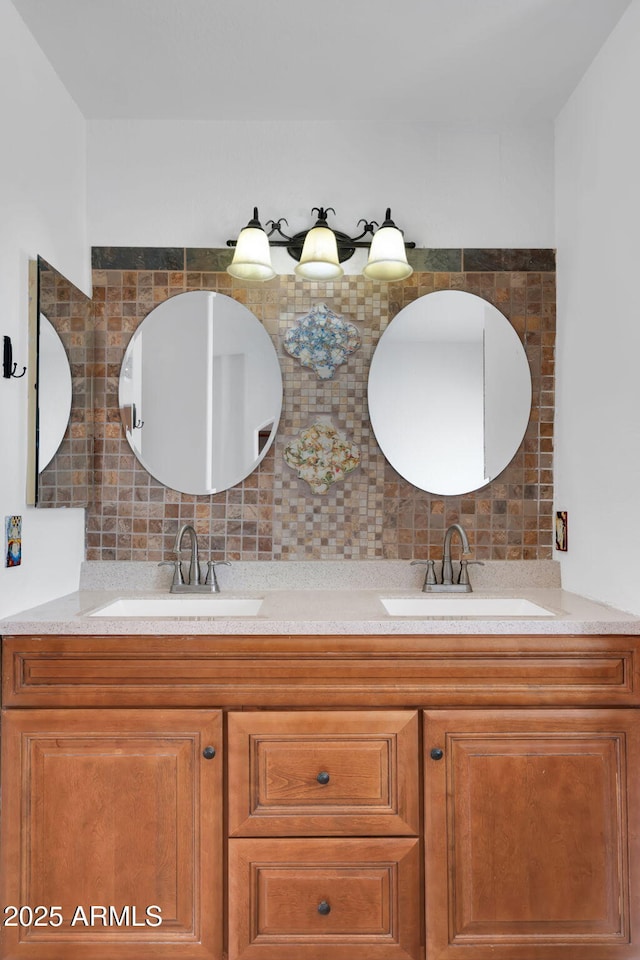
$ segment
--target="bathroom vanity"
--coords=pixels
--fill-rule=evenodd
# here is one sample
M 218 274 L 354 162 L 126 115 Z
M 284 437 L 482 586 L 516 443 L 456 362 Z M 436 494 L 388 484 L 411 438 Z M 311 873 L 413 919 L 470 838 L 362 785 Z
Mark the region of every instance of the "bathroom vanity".
M 293 607 L 274 619 L 278 599 L 269 597 L 264 618 L 151 620 L 84 616 L 98 595 L 46 605 L 55 612 L 5 620 L 3 647 L 3 742 L 2 907 L 16 907 L 17 915 L 4 913 L 1 960 L 220 960 L 395 960 L 637 960 L 640 951 L 640 621 L 557 591 L 538 592 L 565 611 L 527 621 L 398 618 L 381 614 L 371 595 L 352 590 L 353 617 L 340 612 L 348 598 L 333 593 L 333 613 L 323 621 L 308 590 L 296 598 L 299 631 L 293 631 Z

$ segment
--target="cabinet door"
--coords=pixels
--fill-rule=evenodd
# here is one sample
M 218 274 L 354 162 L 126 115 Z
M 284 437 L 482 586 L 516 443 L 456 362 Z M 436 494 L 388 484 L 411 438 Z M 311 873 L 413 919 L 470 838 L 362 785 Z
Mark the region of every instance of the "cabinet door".
M 222 952 L 222 810 L 221 713 L 204 710 L 14 710 L 2 712 L 3 810 L 1 868 L 1 904 L 4 911 L 0 957 L 5 960 L 147 960 L 218 960 Z M 208 746 L 218 751 L 210 760 Z M 6 907 L 18 908 L 16 917 Z
M 640 955 L 640 817 L 640 760 L 637 712 L 629 710 L 543 711 L 434 711 L 425 713 L 425 821 L 427 960 L 501 960 L 636 960 Z

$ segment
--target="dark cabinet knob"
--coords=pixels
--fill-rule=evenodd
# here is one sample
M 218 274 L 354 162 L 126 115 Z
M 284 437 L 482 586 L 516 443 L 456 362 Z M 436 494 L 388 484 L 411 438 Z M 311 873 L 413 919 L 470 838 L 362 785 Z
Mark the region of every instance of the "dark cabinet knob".
M 321 771 L 317 776 L 317 782 L 323 785 L 329 783 L 330 777 L 329 773 L 325 771 Z
M 203 751 L 203 757 L 208 760 L 210 760 L 214 758 L 216 754 L 216 749 L 212 746 L 206 746 Z
M 322 901 L 318 904 L 317 911 L 322 915 L 327 915 L 330 913 L 331 909 L 330 905 L 326 901 Z
M 431 750 L 430 755 L 432 759 L 437 761 L 442 759 L 444 754 L 442 749 L 436 747 Z

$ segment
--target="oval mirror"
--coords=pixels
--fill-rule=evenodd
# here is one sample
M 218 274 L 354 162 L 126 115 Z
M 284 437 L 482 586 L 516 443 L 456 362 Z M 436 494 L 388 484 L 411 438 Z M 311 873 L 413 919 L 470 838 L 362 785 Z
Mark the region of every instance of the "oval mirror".
M 370 421 L 380 448 L 394 469 L 418 488 L 439 495 L 460 495 L 483 487 L 501 473 L 515 455 L 527 428 L 531 405 L 531 375 L 522 342 L 506 317 L 494 306 L 479 296 L 460 291 L 445 290 L 425 295 L 401 310 L 382 335 L 371 362 L 368 389 Z
M 72 402 L 72 377 L 68 358 L 63 344 L 57 332 L 46 316 L 41 313 L 39 319 L 38 364 L 38 468 L 40 472 L 49 464 L 59 447 L 65 434 L 69 420 Z
M 204 495 L 226 490 L 246 478 L 263 459 L 275 436 L 282 404 L 282 378 L 274 345 L 261 323 L 244 305 L 222 294 L 208 291 L 196 291 L 176 295 L 152 310 L 136 330 L 125 352 L 119 380 L 119 402 L 127 439 L 139 461 L 151 475 L 170 488 L 187 494 Z

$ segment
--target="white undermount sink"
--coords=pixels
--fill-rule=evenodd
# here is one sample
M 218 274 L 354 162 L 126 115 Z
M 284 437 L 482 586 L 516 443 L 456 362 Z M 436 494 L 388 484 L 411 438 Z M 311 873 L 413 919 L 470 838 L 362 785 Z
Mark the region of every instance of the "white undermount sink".
M 88 614 L 92 617 L 118 618 L 123 617 L 175 618 L 186 617 L 216 617 L 257 616 L 264 598 L 226 597 L 214 595 L 173 595 L 154 597 L 121 597 Z
M 382 603 L 389 614 L 393 616 L 410 616 L 416 618 L 461 617 L 520 617 L 524 618 L 550 616 L 556 615 L 551 611 L 525 598 L 510 598 L 478 597 L 468 594 L 460 596 L 438 595 L 431 594 L 418 597 L 402 598 L 381 598 Z

